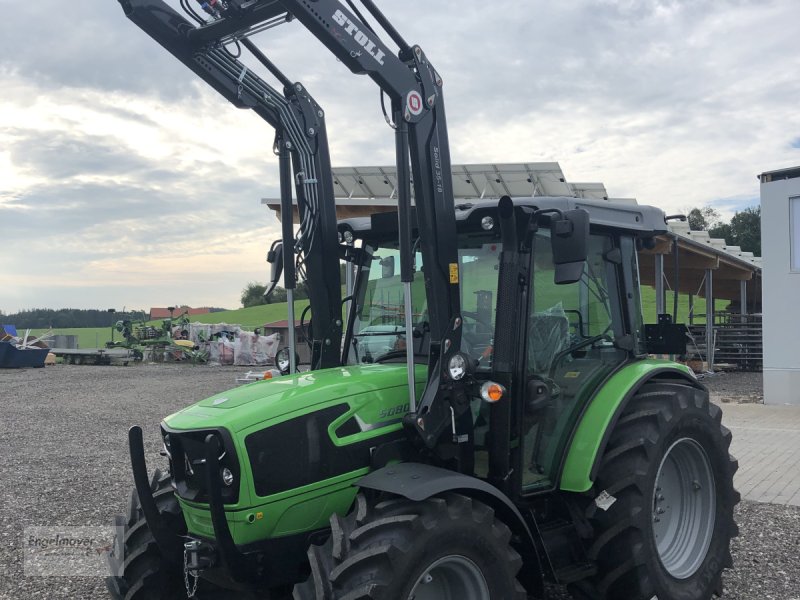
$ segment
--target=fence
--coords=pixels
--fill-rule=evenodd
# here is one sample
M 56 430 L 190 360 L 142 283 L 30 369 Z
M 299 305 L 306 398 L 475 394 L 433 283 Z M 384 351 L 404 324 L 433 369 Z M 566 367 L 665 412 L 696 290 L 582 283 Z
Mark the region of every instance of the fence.
M 715 312 L 713 364 L 718 365 L 734 365 L 738 370 L 751 371 L 758 371 L 762 370 L 763 360 L 762 320 L 761 314 L 754 314 L 742 315 L 737 313 L 723 312 Z M 686 349 L 689 356 L 696 355 L 704 360 L 708 360 L 706 346 L 705 325 L 690 325 L 689 330 L 694 340 Z

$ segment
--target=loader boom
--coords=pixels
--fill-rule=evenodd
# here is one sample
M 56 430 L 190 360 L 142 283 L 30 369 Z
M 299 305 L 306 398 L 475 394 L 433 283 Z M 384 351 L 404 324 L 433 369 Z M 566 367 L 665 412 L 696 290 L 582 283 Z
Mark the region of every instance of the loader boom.
M 277 143 L 290 144 L 302 227 L 296 245 L 309 282 L 313 322 L 312 369 L 339 364 L 342 327 L 335 204 L 323 112 L 300 84 L 291 84 L 249 38 L 253 34 L 296 18 L 354 73 L 368 75 L 390 99 L 395 130 L 398 179 L 398 232 L 400 244 L 401 277 L 405 287 L 406 336 L 411 339 L 411 282 L 413 278 L 412 250 L 416 236 L 422 254 L 430 336 L 428 383 L 418 404 L 414 396 L 412 344 L 408 344 L 407 357 L 411 412 L 406 419 L 406 427 L 419 433 L 427 446 L 433 447 L 442 431 L 464 408 L 448 410 L 441 402 L 459 391 L 459 382 L 448 381 L 446 364 L 461 349 L 461 326 L 458 261 L 449 146 L 442 90 L 443 82 L 419 46 L 410 46 L 370 0 L 361 0 L 368 13 L 387 32 L 399 50 L 394 53 L 349 0 L 350 9 L 338 0 L 228 0 L 225 10 L 209 21 L 199 18 L 195 25 L 160 0 L 120 0 L 128 17 L 237 107 L 252 109 L 277 130 Z M 226 49 L 225 45 L 241 43 L 284 84 L 283 94 L 279 94 Z M 412 223 L 410 189 L 412 174 L 416 209 L 416 223 Z M 284 237 L 284 254 L 292 246 Z

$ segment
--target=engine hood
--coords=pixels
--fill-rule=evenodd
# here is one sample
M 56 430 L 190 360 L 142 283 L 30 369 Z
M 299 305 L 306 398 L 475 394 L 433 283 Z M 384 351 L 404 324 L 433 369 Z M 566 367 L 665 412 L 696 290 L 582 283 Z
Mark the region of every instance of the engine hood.
M 316 405 L 328 404 L 333 400 L 342 400 L 355 396 L 380 392 L 393 388 L 408 389 L 406 364 L 372 364 L 355 366 L 338 367 L 290 375 L 256 382 L 226 391 L 198 402 L 166 418 L 165 423 L 169 428 L 183 430 L 223 427 L 232 432 L 237 432 L 262 422 L 267 421 L 298 411 L 304 411 Z M 419 365 L 415 374 L 418 391 L 425 383 L 426 367 Z

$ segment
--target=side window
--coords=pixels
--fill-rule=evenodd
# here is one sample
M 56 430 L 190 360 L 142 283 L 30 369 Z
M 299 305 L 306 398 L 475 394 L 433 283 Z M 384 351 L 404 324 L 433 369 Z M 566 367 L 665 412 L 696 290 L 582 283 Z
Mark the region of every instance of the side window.
M 549 232 L 543 231 L 536 236 L 534 251 L 532 302 L 527 333 L 527 378 L 544 381 L 551 391 L 548 405 L 525 406 L 525 433 L 523 459 L 523 485 L 527 487 L 549 486 L 554 482 L 568 435 L 583 406 L 598 383 L 628 356 L 615 346 L 615 340 L 625 334 L 619 296 L 619 277 L 617 241 L 612 235 L 591 234 L 587 249 L 587 259 L 581 279 L 573 284 L 555 285 Z
M 495 326 L 499 260 L 502 247 L 499 242 L 477 243 L 471 244 L 463 244 L 459 251 L 459 263 L 461 282 L 460 286 L 462 315 L 464 319 L 462 342 L 462 351 L 471 356 L 475 362 L 477 371 L 491 369 L 492 343 Z
M 636 249 L 634 238 L 630 236 L 623 236 L 620 240 L 623 264 L 627 264 L 628 268 L 623 269 L 624 287 L 626 291 L 625 304 L 627 305 L 628 319 L 636 345 L 634 350 L 638 354 L 646 353 L 644 338 L 643 314 L 639 273 L 638 253 Z
M 361 289 L 362 294 L 357 303 L 352 347 L 350 347 L 348 360 L 349 364 L 370 363 L 390 354 L 405 350 L 406 338 L 404 312 L 404 293 L 400 275 L 399 250 L 394 247 L 370 248 L 372 255 L 367 274 L 368 279 Z M 415 327 L 427 318 L 427 307 L 424 289 L 424 277 L 421 267 L 421 255 L 417 253 L 415 259 L 415 271 L 412 286 L 412 322 Z

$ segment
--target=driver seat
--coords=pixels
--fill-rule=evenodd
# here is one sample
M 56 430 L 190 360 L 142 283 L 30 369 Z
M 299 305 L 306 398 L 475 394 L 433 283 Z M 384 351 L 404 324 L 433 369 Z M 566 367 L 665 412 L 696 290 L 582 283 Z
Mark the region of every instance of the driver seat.
M 540 313 L 531 316 L 528 331 L 528 371 L 538 373 L 548 373 L 554 357 L 569 345 L 569 320 L 565 315 Z

